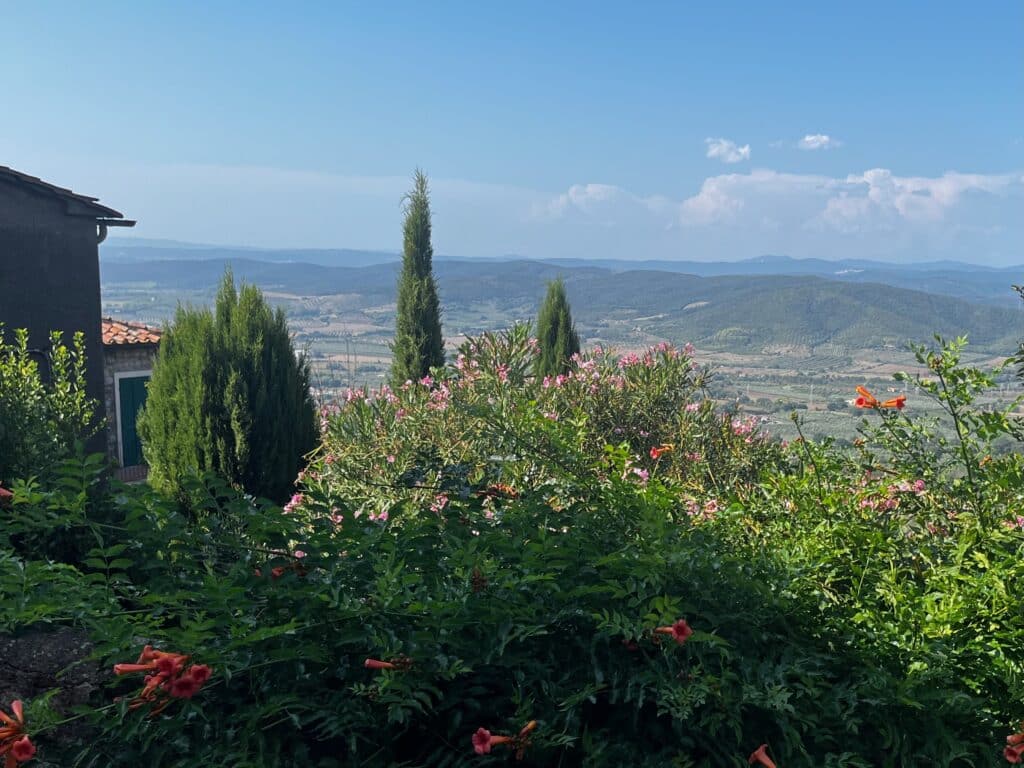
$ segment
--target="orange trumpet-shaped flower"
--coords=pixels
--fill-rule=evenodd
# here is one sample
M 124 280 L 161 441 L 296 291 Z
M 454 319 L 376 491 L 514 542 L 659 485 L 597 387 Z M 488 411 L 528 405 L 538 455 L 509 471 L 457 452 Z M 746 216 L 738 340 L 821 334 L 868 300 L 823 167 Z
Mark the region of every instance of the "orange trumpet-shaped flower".
M 408 671 L 413 666 L 413 659 L 403 654 L 393 658 L 389 661 L 384 661 L 371 658 L 364 659 L 364 667 L 368 669 Z
M 479 755 L 490 753 L 493 746 L 513 742 L 512 737 L 499 735 L 493 735 L 486 728 L 480 727 L 473 735 L 471 740 L 475 753 Z
M 906 403 L 906 395 L 902 395 L 880 402 L 864 386 L 859 386 L 855 389 L 859 395 L 853 403 L 859 408 L 884 409 L 895 409 L 899 410 L 904 408 Z
M 754 765 L 755 763 L 763 768 L 777 768 L 776 764 L 767 754 L 767 744 L 763 744 L 748 757 L 748 765 Z
M 158 651 L 147 645 L 140 654 L 138 661 L 133 664 L 124 663 L 115 665 L 113 672 L 118 675 L 142 672 L 147 672 L 142 689 L 129 704 L 129 709 L 135 709 L 147 705 L 152 705 L 151 715 L 155 715 L 162 711 L 170 702 L 171 698 L 192 698 L 212 676 L 211 667 L 203 664 L 186 666 L 189 655 Z
M 674 445 L 666 443 L 656 447 L 652 447 L 649 452 L 650 457 L 655 460 L 659 459 L 661 456 L 674 450 Z
M 884 401 L 878 406 L 881 408 L 893 408 L 900 410 L 904 408 L 906 403 L 906 395 L 900 395 L 898 396 Z
M 856 390 L 859 396 L 855 401 L 856 407 L 863 408 L 878 408 L 879 402 L 864 386 L 857 386 Z
M 31 759 L 36 754 L 36 749 L 28 736 L 23 736 L 12 744 L 10 752 L 7 762 L 10 763 L 12 758 L 15 763 L 25 762 Z
M 0 721 L 3 725 L 0 729 L 0 756 L 5 756 L 4 768 L 14 768 L 16 764 L 28 761 L 34 756 L 36 750 L 29 737 L 25 731 L 26 727 L 22 702 L 18 699 L 11 703 L 12 716 L 0 710 Z
M 679 619 L 670 626 L 657 627 L 654 631 L 657 634 L 662 634 L 671 635 L 673 640 L 680 645 L 684 644 L 694 632 L 685 619 Z

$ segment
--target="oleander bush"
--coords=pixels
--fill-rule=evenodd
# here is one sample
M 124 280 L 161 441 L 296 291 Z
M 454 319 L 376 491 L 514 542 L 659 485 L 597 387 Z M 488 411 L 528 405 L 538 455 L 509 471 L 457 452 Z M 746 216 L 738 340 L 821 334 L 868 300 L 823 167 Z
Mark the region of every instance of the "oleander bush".
M 783 446 L 743 414 L 722 409 L 705 395 L 708 372 L 694 366 L 689 351 L 665 346 L 620 358 L 603 349 L 574 357 L 568 373 L 538 380 L 532 376 L 536 345 L 521 327 L 467 341 L 453 364 L 395 389 L 356 392 L 322 415 L 322 443 L 283 510 L 255 500 L 212 476 L 190 480 L 188 509 L 142 485 L 95 492 L 99 469 L 84 456 L 66 461 L 56 482 L 19 481 L 0 536 L 0 630 L 70 624 L 88 629 L 110 684 L 78 713 L 56 713 L 44 695 L 29 702 L 26 727 L 43 758 L 64 766 L 454 766 L 516 762 L 545 766 L 744 766 L 760 747 L 780 766 L 993 766 L 1024 713 L 1024 462 L 1019 451 L 990 451 L 995 442 L 1017 439 L 1012 414 L 978 409 L 976 396 L 992 385 L 992 375 L 959 364 L 960 340 L 915 351 L 933 375 L 911 381 L 905 404 L 862 395 L 863 437 L 852 452 L 799 440 Z M 53 524 L 87 532 L 96 545 L 79 567 L 54 564 L 18 546 Z M 957 429 L 955 442 L 914 415 L 916 400 L 936 397 Z M 68 745 L 55 738 L 70 717 L 90 722 L 93 737 Z

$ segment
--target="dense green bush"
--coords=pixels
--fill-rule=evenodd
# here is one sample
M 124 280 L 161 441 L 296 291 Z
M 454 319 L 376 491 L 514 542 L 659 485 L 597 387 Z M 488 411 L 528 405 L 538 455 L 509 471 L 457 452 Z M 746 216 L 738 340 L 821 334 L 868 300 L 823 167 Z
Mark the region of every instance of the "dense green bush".
M 316 445 L 315 407 L 309 388 L 309 366 L 303 354 L 296 354 L 283 310 L 273 311 L 257 287 L 245 284 L 237 291 L 230 271 L 226 273 L 213 310 L 179 307 L 174 321 L 164 332 L 143 411 L 139 414 L 138 427 L 153 486 L 183 498 L 188 479 L 197 472 L 213 471 L 248 492 L 283 503 L 306 456 Z
M 56 462 L 72 450 L 76 442 L 88 439 L 99 427 L 95 419 L 95 402 L 86 395 L 84 341 L 82 334 L 75 334 L 70 348 L 62 343 L 62 333 L 51 333 L 48 350 L 42 357 L 30 350 L 27 331 L 17 328 L 10 340 L 0 323 L 0 485 L 15 479 L 47 474 Z M 40 371 L 40 358 L 47 370 Z
M 50 738 L 59 721 L 41 699 L 30 707 L 30 725 L 43 757 L 86 765 L 236 766 L 469 765 L 522 758 L 527 765 L 742 766 L 761 743 L 781 766 L 940 766 L 997 764 L 1006 733 L 1022 718 L 1024 546 L 1021 454 L 988 458 L 987 445 L 1013 429 L 1008 415 L 975 411 L 970 394 L 987 386 L 988 375 L 958 366 L 956 344 L 919 352 L 935 376 L 915 382 L 914 392 L 938 397 L 961 427 L 961 441 L 945 446 L 907 409 L 867 409 L 862 442 L 853 454 L 801 441 L 782 447 L 762 437 L 757 422 L 718 409 L 704 395 L 707 374 L 671 346 L 617 358 L 604 350 L 577 357 L 563 378 L 533 379 L 531 340 L 519 328 L 467 342 L 451 369 L 394 391 L 354 392 L 336 413 L 326 415 L 322 448 L 284 511 L 261 505 L 214 479 L 193 482 L 189 496 L 206 501 L 184 517 L 177 504 L 143 487 L 115 489 L 101 504 L 90 501 L 91 468 L 69 462 L 57 485 L 15 484 L 14 517 L 2 534 L 23 536 L 54 519 L 90 531 L 97 545 L 80 570 L 7 555 L 0 558 L 0 629 L 70 622 L 88 627 L 103 663 L 134 662 L 146 642 L 213 668 L 213 677 L 190 699 L 175 699 L 154 718 L 150 701 L 131 709 L 143 675 L 117 677 L 87 716 L 98 730 L 89 742 L 65 751 Z M 477 756 L 472 738 L 481 729 L 513 738 L 536 720 L 519 742 Z

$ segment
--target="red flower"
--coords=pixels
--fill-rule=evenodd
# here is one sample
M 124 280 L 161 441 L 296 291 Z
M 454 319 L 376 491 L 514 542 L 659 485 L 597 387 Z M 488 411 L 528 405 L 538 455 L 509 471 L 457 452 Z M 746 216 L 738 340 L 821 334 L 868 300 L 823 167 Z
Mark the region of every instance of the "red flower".
M 491 748 L 491 733 L 487 730 L 481 727 L 473 735 L 471 740 L 476 754 L 486 754 L 490 752 Z
M 172 697 L 190 699 L 199 690 L 201 686 L 196 679 L 189 675 L 183 675 L 171 681 L 169 693 Z
M 663 454 L 672 452 L 674 450 L 674 446 L 670 444 L 662 444 L 662 445 L 651 448 L 649 452 L 650 457 L 655 460 L 659 459 Z
M 188 673 L 197 684 L 201 686 L 203 684 L 211 677 L 212 671 L 209 666 L 201 664 L 202 665 L 193 665 L 188 671 Z
M 756 763 L 764 768 L 777 768 L 776 763 L 767 756 L 767 744 L 763 744 L 748 757 L 748 764 L 752 765 Z
M 393 663 L 370 658 L 367 658 L 364 662 L 364 667 L 368 669 L 381 670 L 393 670 L 398 667 Z
M 489 754 L 493 746 L 511 742 L 514 740 L 510 737 L 506 736 L 494 736 L 486 729 L 481 727 L 472 735 L 472 743 L 475 753 L 479 755 L 485 754 Z
M 1006 740 L 1008 745 L 1012 746 L 1019 745 L 1024 745 L 1024 732 L 1007 736 Z
M 35 748 L 30 739 L 25 733 L 25 724 L 23 706 L 21 700 L 14 700 L 11 705 L 12 716 L 0 710 L 0 721 L 3 725 L 0 729 L 0 755 L 6 755 L 4 768 L 13 768 L 17 763 L 24 762 L 32 758 L 35 753 Z
M 654 631 L 657 634 L 662 634 L 671 635 L 673 640 L 680 645 L 684 644 L 694 632 L 685 619 L 679 619 L 670 626 L 657 627 Z
M 863 386 L 858 386 L 856 390 L 860 396 L 854 401 L 857 408 L 877 408 L 879 404 L 877 399 Z
M 1004 749 L 1003 756 L 1010 764 L 1020 764 L 1024 755 L 1024 745 L 1018 746 L 1007 745 Z
M 860 396 L 854 402 L 857 408 L 886 409 L 895 409 L 900 410 L 904 408 L 906 403 L 906 395 L 902 395 L 880 402 L 863 386 L 858 386 L 856 390 Z
M 131 710 L 147 705 L 152 705 L 151 715 L 159 714 L 170 702 L 170 698 L 192 698 L 212 675 L 212 669 L 206 665 L 192 665 L 185 671 L 185 664 L 190 657 L 183 654 L 158 651 L 147 645 L 140 654 L 138 662 L 134 664 L 118 664 L 114 666 L 114 673 L 119 675 L 140 672 L 147 672 L 142 690 L 128 705 Z
M 0 488 L 0 507 L 5 508 L 10 506 L 12 502 L 13 497 L 13 493 L 10 491 L 1 487 Z
M 25 762 L 31 759 L 36 754 L 36 749 L 28 736 L 24 736 L 14 743 L 11 750 L 11 754 L 16 762 Z
M 172 677 L 176 675 L 181 671 L 184 661 L 187 657 L 181 656 L 164 656 L 156 660 L 156 669 L 158 673 L 167 677 Z

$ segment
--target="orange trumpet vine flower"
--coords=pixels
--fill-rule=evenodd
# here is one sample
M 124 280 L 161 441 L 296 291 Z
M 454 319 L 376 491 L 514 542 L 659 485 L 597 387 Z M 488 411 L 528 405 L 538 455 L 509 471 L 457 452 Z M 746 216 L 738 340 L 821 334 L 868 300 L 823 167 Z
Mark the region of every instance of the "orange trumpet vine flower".
M 675 642 L 680 645 L 685 643 L 694 632 L 685 619 L 679 619 L 670 626 L 666 626 L 658 627 L 654 630 L 655 634 L 661 634 L 670 635 Z
M 662 444 L 662 445 L 651 448 L 649 452 L 650 457 L 655 460 L 659 459 L 664 454 L 672 452 L 675 447 L 671 444 Z
M 754 765 L 755 763 L 763 768 L 777 768 L 776 764 L 767 754 L 767 744 L 763 744 L 748 757 L 748 765 Z
M 35 755 L 36 749 L 26 732 L 26 727 L 22 702 L 17 699 L 11 703 L 12 716 L 0 710 L 0 741 L 0 756 L 4 756 L 4 768 L 14 768 L 19 763 L 28 761 Z
M 902 395 L 880 402 L 864 386 L 859 386 L 855 389 L 859 395 L 853 403 L 859 408 L 882 409 L 895 409 L 899 410 L 904 408 L 906 403 L 906 395 Z
M 145 705 L 154 705 L 151 711 L 152 715 L 158 714 L 169 704 L 171 698 L 192 698 L 212 676 L 212 669 L 205 664 L 191 665 L 186 670 L 186 663 L 190 657 L 183 654 L 158 651 L 147 645 L 141 653 L 137 662 L 133 664 L 124 663 L 115 665 L 113 670 L 116 675 L 147 672 L 142 689 L 129 705 L 129 709 L 136 709 Z
M 489 754 L 493 746 L 513 742 L 512 737 L 499 735 L 493 735 L 486 728 L 480 727 L 473 735 L 471 740 L 475 753 L 479 755 Z

